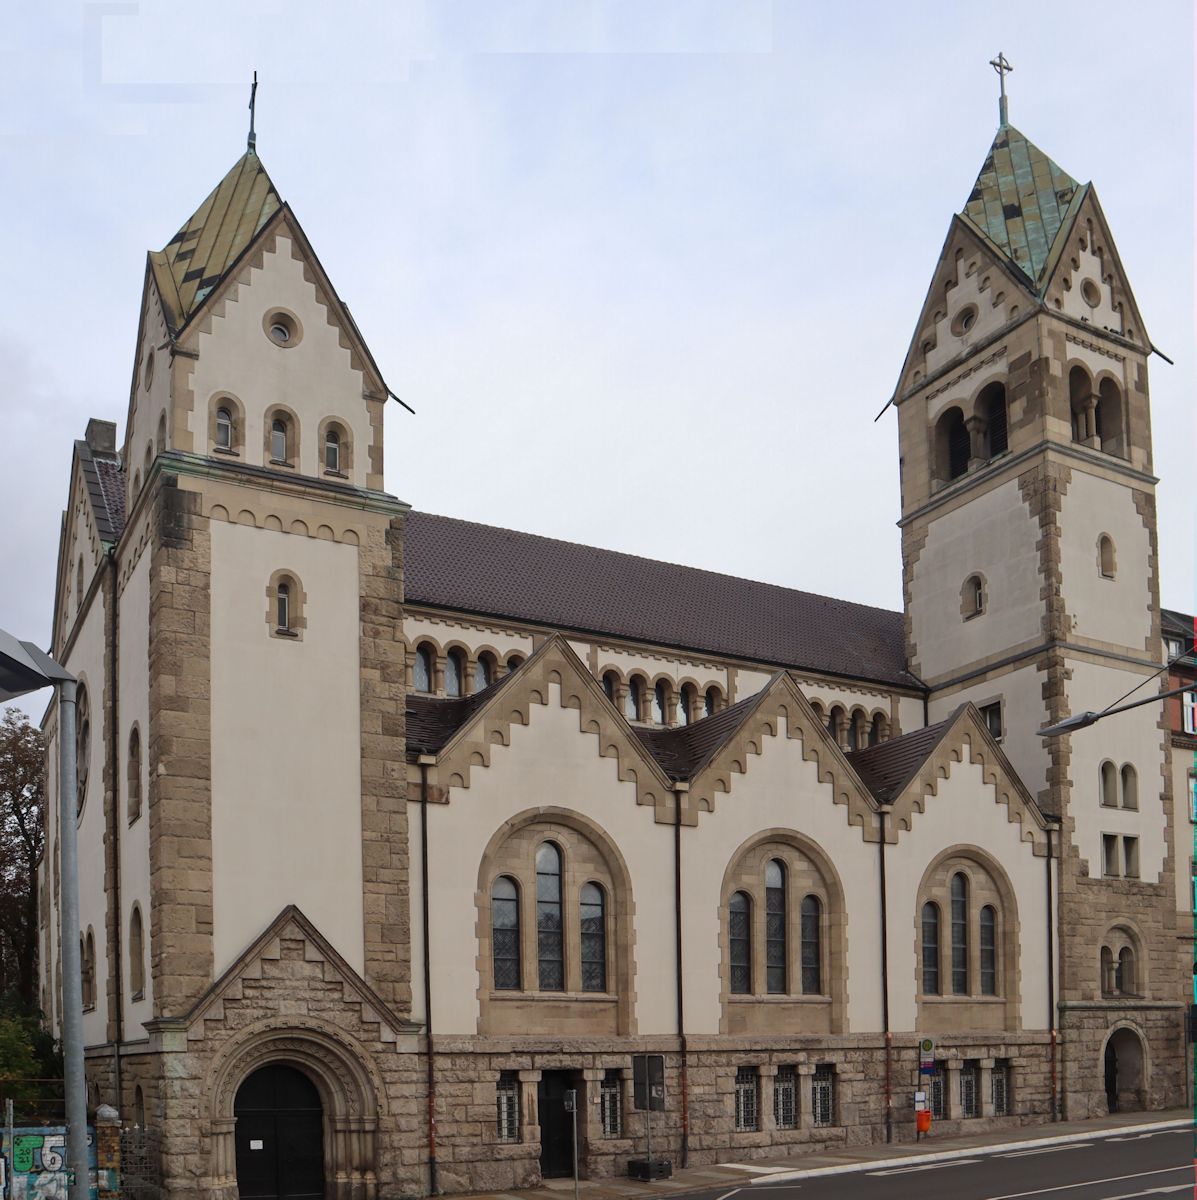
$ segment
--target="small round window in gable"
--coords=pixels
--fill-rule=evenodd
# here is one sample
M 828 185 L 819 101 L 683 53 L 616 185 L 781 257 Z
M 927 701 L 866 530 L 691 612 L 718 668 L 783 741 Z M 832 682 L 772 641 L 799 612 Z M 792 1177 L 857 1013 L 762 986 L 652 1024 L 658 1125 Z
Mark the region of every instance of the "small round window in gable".
M 976 306 L 972 305 L 967 305 L 958 312 L 952 322 L 952 333 L 957 336 L 965 334 L 974 326 L 978 313 Z
M 1092 308 L 1097 308 L 1101 301 L 1101 293 L 1098 285 L 1092 278 L 1086 278 L 1081 285 L 1081 295 L 1086 304 Z
M 281 348 L 289 348 L 297 344 L 300 339 L 300 331 L 297 321 L 288 313 L 280 311 L 275 311 L 267 314 L 263 322 L 264 330 L 271 341 Z

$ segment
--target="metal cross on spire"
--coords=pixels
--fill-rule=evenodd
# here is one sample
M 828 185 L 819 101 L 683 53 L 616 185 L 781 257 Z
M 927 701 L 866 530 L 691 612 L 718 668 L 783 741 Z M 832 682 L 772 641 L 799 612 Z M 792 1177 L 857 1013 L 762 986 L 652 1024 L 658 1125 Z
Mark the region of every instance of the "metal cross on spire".
M 1000 124 L 1005 127 L 1008 123 L 1008 107 L 1005 86 L 1005 76 L 1014 69 L 1005 58 L 1001 51 L 994 60 L 990 60 L 990 64 L 999 75 L 1000 83 L 1000 95 L 999 104 Z
M 248 107 L 250 114 L 250 124 L 247 145 L 248 152 L 256 154 L 256 135 L 254 127 L 256 99 L 257 79 L 256 69 L 253 74 L 253 79 L 250 98 Z

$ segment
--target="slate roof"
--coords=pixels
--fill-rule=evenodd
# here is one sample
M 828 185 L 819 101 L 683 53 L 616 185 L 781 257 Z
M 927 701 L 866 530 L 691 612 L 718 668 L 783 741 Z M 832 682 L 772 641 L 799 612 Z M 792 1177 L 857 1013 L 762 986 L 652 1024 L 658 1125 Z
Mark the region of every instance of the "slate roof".
M 264 225 L 283 205 L 256 152 L 250 151 L 241 157 L 161 252 L 151 252 L 149 258 L 171 332 L 177 333 L 230 269 Z
M 1077 182 L 1013 126 L 1000 126 L 962 213 L 993 246 L 1026 277 L 1037 291 L 1046 283 L 1053 248 L 1063 229 L 1065 236 L 1089 186 Z
M 903 614 L 680 565 L 412 510 L 408 515 L 405 546 L 405 593 L 407 602 L 595 634 L 605 634 L 674 647 L 908 687 L 922 686 L 905 670 Z
M 846 757 L 864 784 L 879 802 L 887 803 L 898 796 L 922 766 L 959 714 L 958 708 L 951 716 L 937 723 L 868 748 L 849 753 Z
M 674 780 L 690 779 L 706 764 L 731 736 L 760 698 L 759 693 L 727 707 L 716 714 L 688 725 L 674 728 L 654 728 L 634 727 L 634 733 L 667 775 Z
M 125 522 L 125 495 L 124 480 L 118 455 L 91 450 L 86 441 L 78 440 L 75 444 L 99 537 L 104 543 L 115 543 L 119 538 Z

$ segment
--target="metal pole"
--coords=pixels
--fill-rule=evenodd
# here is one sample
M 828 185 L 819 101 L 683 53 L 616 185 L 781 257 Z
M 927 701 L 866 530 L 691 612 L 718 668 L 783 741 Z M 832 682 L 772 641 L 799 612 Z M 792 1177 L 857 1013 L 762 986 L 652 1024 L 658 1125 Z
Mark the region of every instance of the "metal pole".
M 71 1173 L 68 1194 L 69 1200 L 87 1200 L 90 1192 L 87 1152 L 86 1103 L 82 1025 L 82 982 L 80 948 L 77 837 L 76 682 L 72 679 L 58 681 L 59 793 L 60 912 L 60 951 L 63 971 L 62 988 L 63 1047 L 66 1118 L 66 1166 Z
M 648 1166 L 650 1178 L 652 1174 L 652 1150 L 651 1141 L 652 1109 L 651 1084 L 649 1084 L 647 1089 L 648 1093 L 648 1107 L 646 1113 L 646 1158 Z M 646 1070 L 646 1079 L 649 1073 Z
M 579 1176 L 577 1122 L 577 1103 L 575 1090 L 574 1102 L 571 1110 L 572 1124 L 574 1193 L 575 1200 L 579 1200 Z

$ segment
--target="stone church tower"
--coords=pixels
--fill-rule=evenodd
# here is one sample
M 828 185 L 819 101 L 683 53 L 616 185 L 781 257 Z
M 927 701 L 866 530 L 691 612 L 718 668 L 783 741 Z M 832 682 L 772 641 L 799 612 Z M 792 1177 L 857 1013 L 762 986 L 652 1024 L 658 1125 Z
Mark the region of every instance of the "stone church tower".
M 909 668 L 929 685 L 929 719 L 936 722 L 966 700 L 975 703 L 1043 812 L 1059 822 L 1060 885 L 1056 930 L 1060 1093 L 1068 1117 L 1105 1112 L 1107 1094 L 1137 1092 L 1143 1087 L 1142 1053 L 1150 1056 L 1157 1082 L 1167 1062 L 1180 1071 L 1182 981 L 1175 977 L 1170 775 L 1163 707 L 1148 705 L 1069 736 L 1041 737 L 1037 731 L 1073 713 L 1109 707 L 1134 689 L 1140 697 L 1160 688 L 1159 587 L 1147 361 L 1153 350 L 1092 184 L 1080 184 L 1003 119 L 964 209 L 954 216 L 893 398 L 899 414 L 906 639 Z

